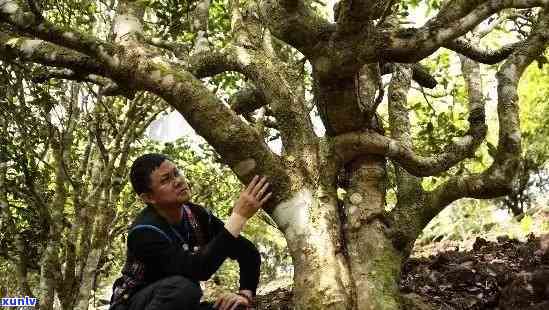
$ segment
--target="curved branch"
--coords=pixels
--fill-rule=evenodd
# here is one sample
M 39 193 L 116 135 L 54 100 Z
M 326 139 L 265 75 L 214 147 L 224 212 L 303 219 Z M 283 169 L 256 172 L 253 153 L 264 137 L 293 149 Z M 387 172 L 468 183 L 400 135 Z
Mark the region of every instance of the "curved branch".
M 391 11 L 391 7 L 395 5 L 396 0 L 381 0 L 373 1 L 361 0 L 357 1 L 348 0 L 344 0 L 337 3 L 334 12 L 334 16 L 338 24 L 338 32 L 343 33 L 356 32 L 357 29 L 360 29 L 369 21 L 380 18 L 387 15 Z
M 334 26 L 311 10 L 302 0 L 261 0 L 259 3 L 261 18 L 275 37 L 291 45 L 307 56 L 315 55 L 315 46 L 326 37 L 335 30 L 335 24 Z
M 391 80 L 389 88 L 388 103 L 389 121 L 391 137 L 408 148 L 413 148 L 411 132 L 411 125 L 409 117 L 409 110 L 407 102 L 408 94 L 410 87 L 412 77 L 412 73 L 410 69 L 403 65 L 397 65 Z M 418 178 L 412 176 L 405 172 L 402 168 L 395 166 L 395 172 L 397 179 L 398 194 L 404 194 L 404 191 L 412 185 L 416 185 Z M 420 187 L 413 189 L 420 193 Z
M 458 142 L 453 142 L 445 148 L 442 153 L 428 157 L 418 155 L 408 147 L 397 141 L 374 132 L 354 132 L 336 136 L 335 141 L 336 149 L 336 153 L 341 161 L 345 163 L 362 154 L 373 154 L 386 156 L 396 162 L 412 175 L 417 176 L 431 176 L 436 175 L 447 170 L 464 159 L 473 156 L 474 152 L 483 140 L 486 133 L 486 127 L 484 126 L 476 131 L 461 137 Z
M 43 83 L 51 79 L 61 79 L 93 83 L 101 86 L 105 86 L 114 82 L 106 78 L 97 75 L 91 74 L 82 73 L 69 69 L 50 68 L 52 69 L 41 70 L 33 73 L 32 78 L 33 83 Z
M 420 230 L 417 221 L 417 217 L 412 216 L 418 212 L 417 208 L 422 205 L 424 192 L 421 183 L 422 179 L 409 174 L 403 168 L 394 163 L 397 191 L 396 190 L 397 202 L 395 206 L 389 213 L 389 217 L 392 222 L 390 235 L 392 235 L 393 242 L 396 247 L 405 250 L 410 249 L 415 236 Z M 411 125 L 409 116 L 410 112 L 407 101 L 408 97 L 408 93 L 411 85 L 412 73 L 408 66 L 400 64 L 396 67 L 389 86 L 388 106 L 390 130 L 392 138 L 397 140 L 409 147 L 413 147 L 411 132 Z
M 0 58 L 5 57 L 9 59 L 19 58 L 23 60 L 45 65 L 71 69 L 90 74 L 106 75 L 106 70 L 102 65 L 90 57 L 68 49 L 43 41 L 22 37 L 5 32 L 0 32 Z
M 430 194 L 430 206 L 424 210 L 424 223 L 426 224 L 449 204 L 458 199 L 466 197 L 477 198 L 493 198 L 504 195 L 510 192 L 518 169 L 520 165 L 521 143 L 521 137 L 518 110 L 518 98 L 517 89 L 520 78 L 524 71 L 549 45 L 549 10 L 545 10 L 540 13 L 538 24 L 523 47 L 516 50 L 505 63 L 497 73 L 498 87 L 498 115 L 500 131 L 498 145 L 493 164 L 482 173 L 465 176 L 455 176 L 434 190 Z
M 188 58 L 185 69 L 198 78 L 203 78 L 212 76 L 229 71 L 236 71 L 241 72 L 243 68 L 240 64 L 236 55 L 238 48 L 230 46 L 221 51 L 213 51 L 194 54 Z
M 264 99 L 260 101 L 271 105 L 273 114 L 277 120 L 285 149 L 291 152 L 297 151 L 303 147 L 310 147 L 315 145 L 316 137 L 303 97 L 297 94 L 293 85 L 295 81 L 290 69 L 280 65 L 261 51 L 256 51 L 236 46 L 230 45 L 219 53 L 201 53 L 190 58 L 189 65 L 190 71 L 198 78 L 231 70 L 240 72 L 253 82 L 257 90 Z M 313 154 L 317 151 L 308 150 Z
M 491 15 L 507 8 L 521 8 L 544 7 L 549 5 L 549 0 L 505 0 L 471 1 L 453 0 L 440 10 L 439 14 L 427 22 L 424 26 L 419 28 L 403 29 L 396 32 L 388 32 L 381 30 L 378 34 L 375 43 L 378 57 L 384 59 L 388 62 L 416 62 L 432 53 L 449 42 L 465 34 Z M 364 56 L 370 56 L 367 51 Z M 373 42 L 365 42 L 369 45 Z
M 459 38 L 444 45 L 444 47 L 454 51 L 463 55 L 475 61 L 485 64 L 495 64 L 506 59 L 513 51 L 525 44 L 525 41 L 508 44 L 504 46 L 497 50 L 482 49 L 477 46 L 472 45 L 470 42 L 463 38 Z
M 229 104 L 236 113 L 240 115 L 250 113 L 266 105 L 267 103 L 262 93 L 252 86 L 247 86 L 232 96 L 229 100 Z
M 467 83 L 469 102 L 469 121 L 470 127 L 466 135 L 449 144 L 442 153 L 427 157 L 417 155 L 412 149 L 412 145 L 404 139 L 395 140 L 372 132 L 357 132 L 340 135 L 335 138 L 336 152 L 344 163 L 363 153 L 367 153 L 387 156 L 401 166 L 408 172 L 415 176 L 431 176 L 447 170 L 464 159 L 472 156 L 485 137 L 487 130 L 485 123 L 484 99 L 480 87 L 480 72 L 471 67 L 464 66 L 464 74 Z M 399 101 L 406 101 L 402 94 L 392 90 L 390 100 L 395 102 L 393 117 L 397 117 L 400 104 Z M 406 123 L 406 117 L 400 116 L 401 120 Z M 400 138 L 400 133 L 395 136 Z M 402 88 L 407 90 L 407 86 Z

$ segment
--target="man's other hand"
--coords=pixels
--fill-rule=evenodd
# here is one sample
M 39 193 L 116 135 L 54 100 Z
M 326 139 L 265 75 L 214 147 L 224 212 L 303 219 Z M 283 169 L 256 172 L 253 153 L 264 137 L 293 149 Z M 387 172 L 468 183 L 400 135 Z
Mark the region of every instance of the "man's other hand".
M 215 303 L 214 308 L 218 310 L 228 310 L 245 309 L 249 309 L 251 306 L 247 298 L 244 297 L 235 293 L 225 293 L 220 296 Z

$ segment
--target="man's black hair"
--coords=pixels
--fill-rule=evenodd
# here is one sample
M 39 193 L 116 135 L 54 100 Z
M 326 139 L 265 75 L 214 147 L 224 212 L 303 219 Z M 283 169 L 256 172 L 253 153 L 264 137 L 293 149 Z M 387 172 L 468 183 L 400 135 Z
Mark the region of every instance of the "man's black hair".
M 134 161 L 131 168 L 130 175 L 130 181 L 135 192 L 139 195 L 150 191 L 151 179 L 150 177 L 153 171 L 157 169 L 163 162 L 170 159 L 166 156 L 162 154 L 153 153 L 149 153 L 141 156 Z

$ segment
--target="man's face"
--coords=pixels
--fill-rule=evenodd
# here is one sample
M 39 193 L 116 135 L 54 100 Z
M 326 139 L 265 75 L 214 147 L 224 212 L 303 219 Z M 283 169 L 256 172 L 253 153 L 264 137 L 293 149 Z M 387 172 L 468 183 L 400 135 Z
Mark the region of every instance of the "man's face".
M 176 166 L 171 161 L 165 160 L 150 176 L 150 191 L 141 195 L 144 201 L 158 207 L 170 207 L 179 206 L 189 201 L 191 196 L 190 188 L 184 176 L 180 174 L 180 173 Z

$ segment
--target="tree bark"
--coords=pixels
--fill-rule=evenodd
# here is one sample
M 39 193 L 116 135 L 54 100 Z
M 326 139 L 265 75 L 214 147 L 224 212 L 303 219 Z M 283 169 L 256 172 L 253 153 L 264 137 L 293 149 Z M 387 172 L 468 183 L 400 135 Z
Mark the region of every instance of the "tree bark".
M 402 259 L 402 253 L 394 247 L 387 233 L 388 224 L 385 218 L 385 201 L 386 181 L 385 158 L 376 156 L 366 156 L 352 162 L 348 168 L 352 171 L 350 183 L 344 204 L 345 213 L 348 220 L 344 229 L 350 262 L 350 268 L 356 290 L 356 309 L 399 309 L 399 302 L 398 281 L 400 277 L 400 266 Z
M 279 205 L 273 215 L 286 237 L 289 249 L 293 259 L 294 271 L 294 302 L 296 309 L 346 309 L 351 300 L 350 291 L 350 276 L 345 257 L 339 228 L 339 217 L 335 192 L 327 192 L 322 188 L 313 189 L 309 188 L 304 188 L 287 201 Z

